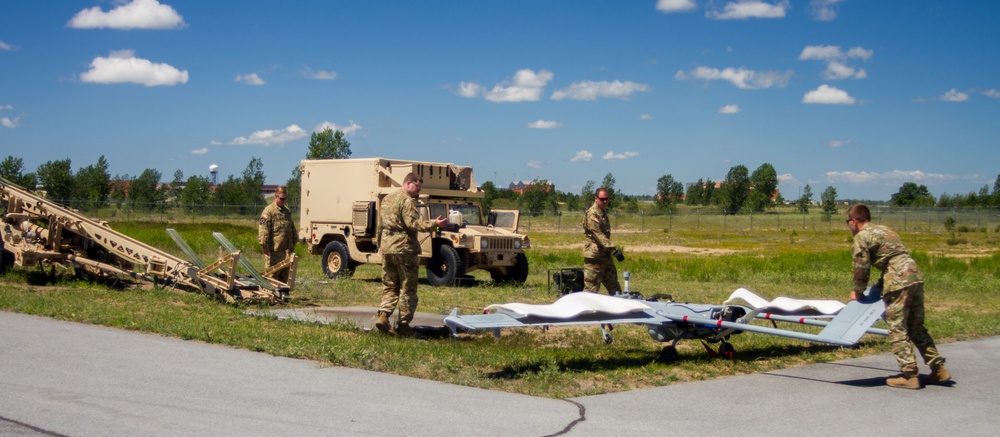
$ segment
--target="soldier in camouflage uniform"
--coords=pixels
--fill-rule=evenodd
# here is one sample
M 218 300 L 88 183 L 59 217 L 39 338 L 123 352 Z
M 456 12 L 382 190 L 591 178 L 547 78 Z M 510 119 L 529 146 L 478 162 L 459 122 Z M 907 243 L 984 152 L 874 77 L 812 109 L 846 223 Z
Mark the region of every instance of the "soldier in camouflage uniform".
M 266 268 L 283 261 L 286 257 L 288 251 L 294 251 L 296 239 L 296 231 L 291 216 L 291 211 L 284 205 L 287 197 L 287 189 L 283 186 L 278 186 L 275 192 L 274 202 L 265 207 L 259 220 L 258 241 L 262 248 L 264 256 L 268 258 Z M 275 273 L 275 279 L 287 283 L 289 272 L 287 268 Z
M 851 301 L 856 299 L 867 289 L 872 265 L 883 272 L 874 288 L 882 288 L 882 298 L 885 304 L 885 318 L 889 326 L 889 340 L 901 370 L 902 376 L 887 379 L 887 385 L 899 388 L 919 389 L 918 369 L 913 350 L 914 345 L 932 371 L 925 381 L 930 384 L 943 384 L 951 379 L 949 371 L 944 367 L 945 359 L 938 351 L 931 337 L 924 326 L 924 305 L 923 276 L 919 268 L 903 245 L 897 233 L 885 226 L 870 223 L 870 211 L 865 204 L 855 204 L 847 210 L 847 223 L 853 235 L 853 272 L 854 286 L 850 296 Z
M 417 235 L 421 231 L 426 232 L 447 224 L 447 219 L 439 216 L 433 221 L 420 219 L 415 198 L 419 195 L 423 179 L 412 172 L 405 176 L 401 190 L 388 195 L 382 201 L 380 210 L 379 231 L 379 244 L 382 257 L 382 272 L 383 292 L 375 326 L 382 333 L 390 333 L 389 317 L 399 306 L 399 317 L 396 333 L 400 335 L 410 335 L 410 324 L 416 311 L 418 300 L 417 292 L 419 256 L 421 250 Z
M 595 192 L 594 203 L 585 213 L 582 225 L 587 240 L 583 248 L 584 266 L 584 291 L 598 292 L 602 283 L 611 296 L 621 291 L 616 267 L 612 258 L 615 254 L 617 249 L 613 245 L 610 239 L 610 223 L 606 210 L 608 203 L 608 189 L 601 187 Z

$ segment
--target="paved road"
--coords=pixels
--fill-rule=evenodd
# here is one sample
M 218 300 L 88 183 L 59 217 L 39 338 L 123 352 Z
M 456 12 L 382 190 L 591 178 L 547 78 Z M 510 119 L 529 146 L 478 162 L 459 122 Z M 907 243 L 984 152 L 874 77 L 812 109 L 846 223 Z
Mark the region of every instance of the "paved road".
M 885 388 L 884 378 L 894 374 L 894 360 L 884 355 L 758 374 L 604 395 L 558 400 L 503 393 L 340 367 L 322 367 L 316 362 L 275 357 L 226 347 L 0 311 L 0 435 L 145 436 L 209 435 L 216 436 L 281 435 L 307 436 L 352 435 L 567 435 L 574 436 L 644 434 L 835 435 L 901 435 L 891 424 L 902 424 L 918 435 L 1000 436 L 1000 337 L 948 344 L 940 347 L 957 382 L 949 386 L 931 386 L 919 391 Z

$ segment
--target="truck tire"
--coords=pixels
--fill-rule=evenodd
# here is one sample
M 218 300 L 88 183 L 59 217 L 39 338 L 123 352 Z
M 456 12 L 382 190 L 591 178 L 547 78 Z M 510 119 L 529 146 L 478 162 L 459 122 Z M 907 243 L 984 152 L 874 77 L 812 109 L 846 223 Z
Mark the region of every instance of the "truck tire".
M 342 276 L 349 276 L 351 268 L 349 269 L 350 260 L 347 246 L 343 243 L 339 241 L 332 241 L 326 245 L 321 259 L 322 269 L 327 276 L 332 279 Z
M 507 268 L 503 271 L 491 271 L 491 276 L 495 283 L 502 285 L 506 284 L 521 285 L 526 281 L 529 271 L 527 257 L 522 253 L 518 253 L 515 258 L 515 265 Z
M 456 249 L 450 245 L 442 244 L 437 249 L 426 265 L 426 273 L 429 284 L 433 286 L 452 285 L 455 283 L 456 279 L 462 277 L 465 273 L 465 268 L 464 261 L 459 255 Z
M 0 240 L 0 273 L 5 273 L 15 262 L 15 257 L 13 253 L 8 251 L 4 247 L 4 243 Z

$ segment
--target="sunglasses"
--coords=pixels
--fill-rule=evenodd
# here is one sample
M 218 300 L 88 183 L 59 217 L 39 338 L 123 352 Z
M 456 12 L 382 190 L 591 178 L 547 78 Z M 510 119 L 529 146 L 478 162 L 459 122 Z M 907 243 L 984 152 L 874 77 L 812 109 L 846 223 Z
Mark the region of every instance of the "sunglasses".
M 275 197 L 278 199 L 283 200 L 287 199 L 287 197 L 277 196 Z
M 607 201 L 610 199 L 607 197 L 598 197 L 597 200 L 602 201 Z

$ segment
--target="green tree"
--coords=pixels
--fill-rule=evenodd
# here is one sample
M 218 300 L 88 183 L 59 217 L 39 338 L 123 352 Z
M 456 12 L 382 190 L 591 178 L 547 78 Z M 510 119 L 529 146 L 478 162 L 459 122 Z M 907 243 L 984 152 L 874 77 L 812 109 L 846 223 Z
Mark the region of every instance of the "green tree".
M 154 169 L 147 168 L 137 177 L 131 180 L 128 189 L 128 199 L 130 204 L 136 209 L 150 211 L 162 206 L 164 194 L 159 188 L 160 181 L 162 176 L 160 172 Z
M 37 173 L 38 178 L 43 186 L 46 193 L 46 197 L 53 200 L 67 203 L 72 198 L 74 187 L 74 179 L 71 170 L 71 160 L 67 158 L 66 160 L 49 161 L 39 166 Z
M 837 192 L 834 186 L 828 186 L 821 194 L 822 213 L 826 215 L 828 220 L 831 215 L 837 214 L 837 207 L 836 203 L 837 197 Z
M 687 191 L 685 197 L 685 204 L 690 205 L 701 205 L 702 203 L 705 191 L 705 184 L 703 179 L 699 178 L 697 182 L 688 186 Z
M 487 181 L 480 186 L 480 188 L 484 194 L 484 195 L 479 202 L 484 214 L 488 215 L 492 208 L 494 200 L 498 198 L 499 195 L 495 185 L 492 181 Z
M 774 204 L 772 198 L 776 195 L 778 182 L 776 170 L 770 163 L 764 163 L 753 172 L 750 177 L 750 189 L 747 199 L 747 205 L 752 211 L 760 212 L 767 208 L 773 208 Z
M 74 179 L 74 198 L 82 207 L 94 206 L 107 201 L 111 190 L 111 177 L 108 172 L 109 164 L 103 155 L 99 157 L 96 164 L 79 169 Z
M 554 209 L 554 203 L 550 198 L 549 182 L 546 180 L 535 179 L 526 187 L 525 191 L 520 198 L 521 208 L 527 210 L 530 215 L 537 215 L 542 213 L 547 209 Z
M 185 182 L 184 175 L 182 171 L 179 169 L 174 172 L 174 177 L 166 191 L 166 198 L 173 202 L 180 203 L 180 198 Z
M 890 204 L 895 206 L 910 207 L 917 207 L 934 206 L 935 200 L 925 185 L 916 185 L 918 184 L 911 182 L 906 182 L 900 187 L 899 191 L 891 196 L 890 200 Z
M 605 175 L 602 186 L 608 190 L 609 199 L 607 207 L 609 211 L 614 211 L 620 209 L 622 202 L 622 196 L 620 190 L 615 189 L 616 180 L 612 173 L 609 172 Z
M 684 195 L 684 188 L 682 183 L 675 180 L 670 173 L 659 178 L 657 182 L 657 195 L 655 201 L 656 210 L 665 211 L 672 211 L 676 209 L 676 203 L 680 202 Z
M 750 187 L 749 172 L 746 166 L 740 165 L 736 165 L 730 169 L 721 187 L 722 193 L 722 204 L 724 213 L 733 214 L 737 213 L 744 205 L 747 199 Z
M 808 214 L 809 207 L 812 201 L 813 194 L 811 190 L 811 187 L 808 183 L 804 188 L 800 197 L 797 201 L 796 204 L 798 211 L 803 214 Z
M 203 206 L 209 203 L 211 196 L 211 182 L 208 177 L 196 175 L 188 178 L 179 195 L 180 203 L 190 210 L 195 210 L 196 207 Z
M 37 183 L 37 179 L 34 173 L 23 174 L 24 168 L 23 159 L 11 156 L 7 156 L 0 164 L 0 177 L 1 177 L 27 190 L 35 190 Z
M 240 186 L 246 204 L 256 206 L 263 205 L 264 201 L 263 194 L 263 187 L 265 180 L 265 175 L 263 171 L 263 164 L 261 159 L 254 157 L 243 171 Z
M 584 211 L 590 207 L 593 203 L 593 199 L 595 195 L 596 187 L 596 182 L 592 180 L 588 180 L 581 189 L 579 210 Z

